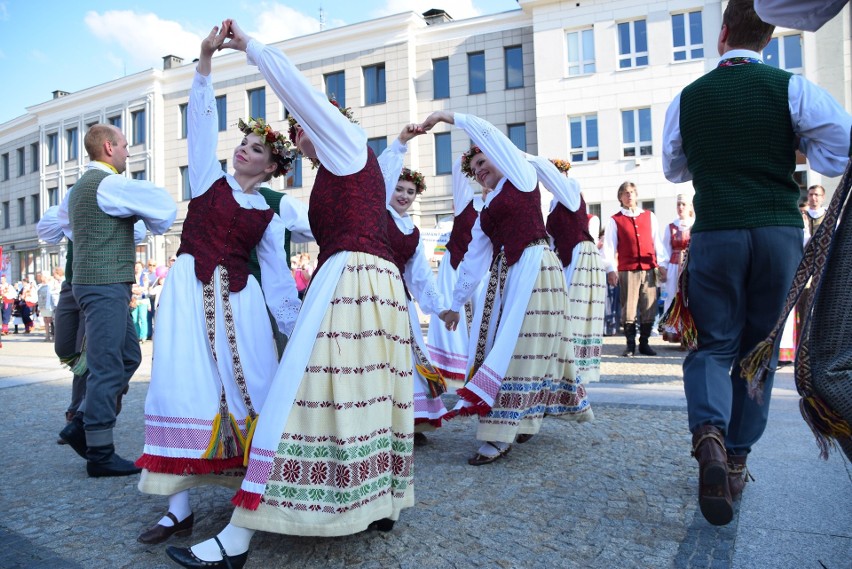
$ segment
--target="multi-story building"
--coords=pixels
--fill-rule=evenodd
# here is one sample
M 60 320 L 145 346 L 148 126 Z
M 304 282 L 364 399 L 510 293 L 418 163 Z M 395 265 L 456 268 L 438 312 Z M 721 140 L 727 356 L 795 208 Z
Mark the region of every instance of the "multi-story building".
M 712 68 L 718 59 L 716 43 L 725 1 L 666 0 L 650 4 L 637 0 L 519 0 L 518 10 L 457 21 L 441 11 L 403 13 L 286 40 L 274 45 L 287 53 L 314 85 L 353 110 L 377 154 L 410 122 L 420 122 L 433 110 L 446 109 L 475 114 L 492 122 L 528 153 L 569 160 L 592 212 L 608 216 L 617 211 L 616 187 L 627 179 L 637 184 L 644 207 L 655 209 L 662 223 L 675 216 L 675 195 L 690 190 L 689 184 L 673 185 L 664 179 L 661 162 L 663 121 L 668 104 L 683 87 Z M 152 256 L 161 262 L 176 251 L 189 197 L 186 139 L 186 103 L 195 65 L 174 56 L 165 56 L 163 69 L 151 69 L 75 93 L 54 92 L 54 99 L 27 108 L 27 114 L 0 126 L 0 242 L 11 279 L 61 264 L 64 246 L 39 243 L 34 228 L 44 209 L 59 202 L 80 175 L 87 159 L 82 139 L 89 126 L 100 121 L 121 125 L 132 147 L 126 175 L 148 179 L 169 189 L 179 204 L 178 219 L 168 235 L 150 238 L 137 249 L 141 260 Z M 848 7 L 816 34 L 779 29 L 764 54 L 766 62 L 803 75 L 829 90 L 849 110 L 852 106 L 852 39 Z M 285 129 L 287 112 L 241 52 L 214 57 L 213 76 L 220 117 L 219 158 L 226 169 L 232 168 L 232 151 L 243 135 L 235 128 L 238 117 L 262 117 Z M 422 228 L 429 229 L 452 213 L 451 163 L 470 143 L 463 131 L 442 124 L 409 144 L 408 164 L 426 174 L 427 189 L 415 211 Z M 306 201 L 315 175 L 306 160 L 284 179 L 272 184 Z M 810 171 L 803 156 L 797 173 L 801 186 L 822 182 L 830 194 L 834 183 Z

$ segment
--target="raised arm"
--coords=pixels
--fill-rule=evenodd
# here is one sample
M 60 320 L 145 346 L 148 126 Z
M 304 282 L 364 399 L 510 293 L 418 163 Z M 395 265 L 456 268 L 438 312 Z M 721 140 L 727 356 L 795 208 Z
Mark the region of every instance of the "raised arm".
M 202 41 L 198 63 L 191 87 L 187 111 L 187 131 L 188 167 L 191 195 L 194 198 L 206 192 L 215 180 L 222 176 L 222 169 L 216 154 L 218 142 L 218 113 L 211 75 L 213 53 L 220 49 L 228 33 L 227 25 L 223 23 L 222 28 L 214 27 L 206 38 Z
M 247 36 L 232 19 L 229 23 L 229 40 L 222 47 L 245 51 L 250 64 L 255 64 L 277 96 L 309 136 L 316 149 L 318 157 L 323 166 L 336 175 L 341 176 L 355 173 L 363 169 L 367 158 L 366 134 L 363 129 L 352 123 L 331 104 L 325 94 L 313 87 L 304 76 L 281 51 L 269 47 Z

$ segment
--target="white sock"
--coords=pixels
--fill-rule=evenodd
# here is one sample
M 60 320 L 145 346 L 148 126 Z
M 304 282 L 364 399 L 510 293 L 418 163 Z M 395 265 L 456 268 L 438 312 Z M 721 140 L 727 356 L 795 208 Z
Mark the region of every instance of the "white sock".
M 251 538 L 254 536 L 255 530 L 243 528 L 229 523 L 217 536 L 229 557 L 230 556 L 240 555 L 248 550 Z M 191 547 L 191 551 L 195 556 L 204 561 L 217 561 L 222 560 L 221 552 L 217 543 L 212 539 L 206 541 Z
M 189 493 L 187 489 L 183 491 L 169 496 L 169 504 L 168 511 L 171 513 L 181 522 L 187 518 L 192 513 L 189 501 Z M 164 516 L 157 524 L 167 527 L 171 527 L 175 524 L 168 516 Z
M 498 442 L 493 441 L 483 443 L 477 452 L 481 455 L 489 457 L 497 456 L 500 452 L 504 451 L 512 445 L 510 443 Z M 496 447 L 491 445 L 496 445 L 497 449 Z

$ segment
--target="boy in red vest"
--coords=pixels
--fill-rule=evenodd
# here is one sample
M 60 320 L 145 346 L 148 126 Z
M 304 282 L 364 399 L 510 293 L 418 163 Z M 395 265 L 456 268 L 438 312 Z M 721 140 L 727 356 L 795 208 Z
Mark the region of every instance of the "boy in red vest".
M 636 185 L 631 182 L 624 182 L 618 188 L 618 198 L 622 207 L 620 211 L 610 218 L 604 237 L 603 255 L 606 267 L 608 285 L 620 287 L 621 319 L 626 338 L 626 348 L 622 355 L 626 357 L 634 357 L 636 349 L 636 319 L 638 311 L 640 336 L 639 353 L 653 357 L 657 353 L 649 346 L 648 341 L 657 311 L 657 269 L 661 281 L 665 283 L 668 256 L 661 242 L 657 220 L 653 212 L 644 210 L 638 206 Z

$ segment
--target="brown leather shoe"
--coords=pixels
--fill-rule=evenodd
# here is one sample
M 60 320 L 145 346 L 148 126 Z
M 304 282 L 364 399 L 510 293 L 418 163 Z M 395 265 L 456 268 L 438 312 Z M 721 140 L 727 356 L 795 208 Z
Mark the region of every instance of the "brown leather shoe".
M 749 479 L 754 480 L 754 478 L 746 467 L 747 455 L 728 455 L 728 481 L 732 500 L 738 499 L 741 495 L 745 486 Z
M 724 444 L 724 437 L 720 429 L 710 425 L 704 425 L 697 428 L 693 434 L 693 456 L 699 461 L 699 503 L 702 514 L 708 522 L 714 525 L 726 525 L 733 519 L 733 508 L 728 479 L 727 455 Z
M 138 536 L 137 541 L 146 544 L 158 544 L 167 540 L 173 535 L 180 537 L 186 537 L 192 534 L 194 519 L 194 513 L 189 515 L 185 520 L 178 522 L 177 518 L 170 512 L 167 512 L 165 516 L 171 519 L 174 525 L 169 527 L 157 524 L 148 529 Z

